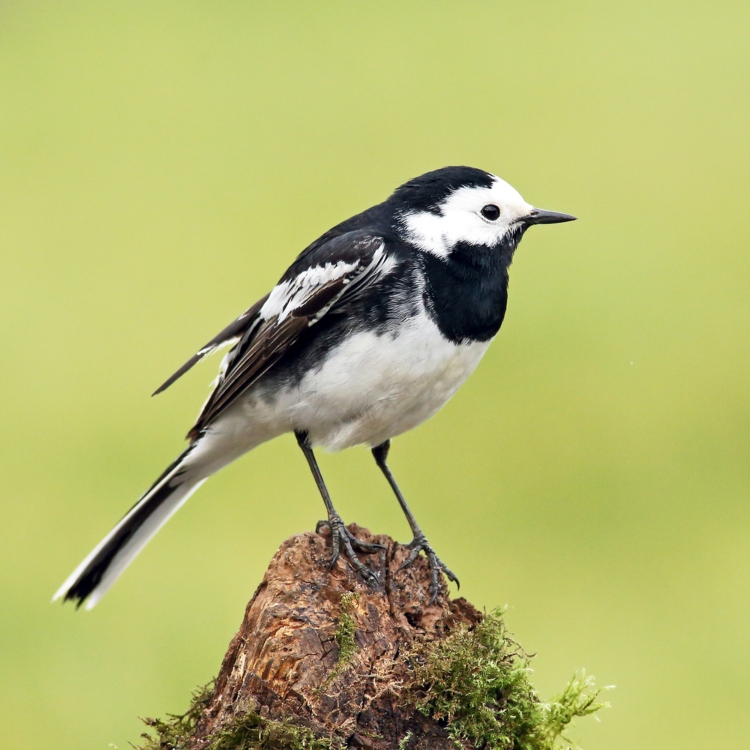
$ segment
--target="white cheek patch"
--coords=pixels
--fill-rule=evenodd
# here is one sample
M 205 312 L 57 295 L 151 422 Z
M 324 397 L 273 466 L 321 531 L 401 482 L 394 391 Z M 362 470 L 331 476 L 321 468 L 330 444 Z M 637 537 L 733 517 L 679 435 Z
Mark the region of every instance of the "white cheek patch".
M 439 257 L 447 257 L 451 249 L 446 241 L 443 223 L 444 217 L 436 215 L 430 212 L 424 211 L 404 214 L 401 218 L 401 222 L 406 231 L 409 241 L 424 251 L 431 253 Z
M 423 250 L 439 257 L 447 257 L 455 245 L 460 242 L 477 245 L 493 246 L 497 244 L 510 232 L 516 231 L 518 219 L 528 214 L 533 209 L 513 187 L 496 176 L 492 187 L 462 187 L 453 192 L 440 206 L 439 215 L 429 211 L 406 213 L 401 216 L 401 221 L 410 242 Z M 501 210 L 500 218 L 494 222 L 486 221 L 480 214 L 481 208 L 489 204 L 497 205 Z

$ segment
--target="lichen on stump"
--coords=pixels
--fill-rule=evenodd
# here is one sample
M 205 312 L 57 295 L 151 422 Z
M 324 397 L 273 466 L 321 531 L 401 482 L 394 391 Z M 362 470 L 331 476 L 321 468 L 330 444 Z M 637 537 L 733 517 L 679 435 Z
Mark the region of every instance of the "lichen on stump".
M 232 641 L 212 689 L 196 697 L 188 714 L 165 721 L 147 720 L 157 735 L 147 739 L 144 750 L 282 750 L 358 748 L 370 750 L 455 750 L 456 746 L 534 750 L 551 749 L 570 718 L 591 713 L 600 706 L 588 681 L 576 677 L 557 700 L 542 704 L 528 681 L 528 658 L 506 634 L 498 614 L 485 617 L 463 598 L 451 599 L 443 582 L 434 603 L 430 603 L 430 571 L 426 560 L 420 557 L 408 568 L 399 570 L 409 554 L 409 548 L 352 524 L 349 529 L 363 541 L 381 544 L 385 549 L 360 558 L 378 574 L 379 587 L 370 589 L 343 560 L 329 571 L 330 540 L 310 531 L 283 542 L 249 604 L 240 630 Z

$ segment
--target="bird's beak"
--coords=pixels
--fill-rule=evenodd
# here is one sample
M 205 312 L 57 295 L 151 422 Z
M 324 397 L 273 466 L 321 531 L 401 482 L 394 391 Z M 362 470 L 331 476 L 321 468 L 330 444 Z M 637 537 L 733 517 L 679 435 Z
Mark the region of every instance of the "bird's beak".
M 529 214 L 522 219 L 527 225 L 542 224 L 549 224 L 566 222 L 576 220 L 576 217 L 568 214 L 545 210 L 537 208 L 533 208 Z

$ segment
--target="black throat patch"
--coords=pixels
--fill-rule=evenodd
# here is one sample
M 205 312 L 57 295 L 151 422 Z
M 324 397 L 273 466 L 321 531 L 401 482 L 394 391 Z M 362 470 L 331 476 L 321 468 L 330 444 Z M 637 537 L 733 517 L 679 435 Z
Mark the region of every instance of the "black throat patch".
M 448 258 L 441 258 L 426 252 L 422 253 L 425 282 L 423 295 L 426 308 L 444 336 L 454 343 L 489 340 L 498 332 L 503 321 L 507 306 L 508 290 L 508 270 L 522 232 L 507 237 L 499 244 L 492 247 L 459 243 L 453 247 Z

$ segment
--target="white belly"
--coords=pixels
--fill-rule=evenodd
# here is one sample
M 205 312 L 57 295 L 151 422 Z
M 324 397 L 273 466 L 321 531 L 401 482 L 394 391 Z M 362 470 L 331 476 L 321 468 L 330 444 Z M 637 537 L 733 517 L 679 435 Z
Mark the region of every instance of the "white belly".
M 218 420 L 214 427 L 219 432 L 243 433 L 254 445 L 293 429 L 307 430 L 313 445 L 337 450 L 363 443 L 375 445 L 413 428 L 433 415 L 447 402 L 475 368 L 490 342 L 456 345 L 446 340 L 435 325 L 425 314 L 401 328 L 397 336 L 359 332 L 332 351 L 322 365 L 308 373 L 297 386 L 272 393 L 265 391 L 254 392 Z

